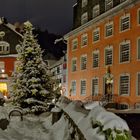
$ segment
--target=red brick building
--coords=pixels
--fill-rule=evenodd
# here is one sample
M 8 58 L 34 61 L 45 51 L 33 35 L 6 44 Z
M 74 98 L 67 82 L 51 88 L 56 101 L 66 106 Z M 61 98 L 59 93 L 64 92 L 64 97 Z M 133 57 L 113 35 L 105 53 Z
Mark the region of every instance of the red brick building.
M 111 94 L 115 97 L 115 101 L 120 104 L 124 104 L 129 108 L 133 107 L 140 108 L 140 1 L 138 0 L 77 0 L 77 2 L 74 6 L 74 23 L 73 30 L 66 34 L 65 38 L 68 42 L 68 85 L 69 97 L 73 99 L 83 100 L 87 99 L 98 100 L 103 96 L 107 94 Z
M 17 63 L 16 58 L 17 56 L 16 47 L 19 43 L 22 37 L 23 36 L 16 31 L 14 26 L 9 23 L 6 22 L 5 19 L 1 18 L 0 21 L 0 92 L 4 94 L 5 95 L 9 94 L 9 90 L 10 80 L 12 74 L 15 69 L 16 63 Z

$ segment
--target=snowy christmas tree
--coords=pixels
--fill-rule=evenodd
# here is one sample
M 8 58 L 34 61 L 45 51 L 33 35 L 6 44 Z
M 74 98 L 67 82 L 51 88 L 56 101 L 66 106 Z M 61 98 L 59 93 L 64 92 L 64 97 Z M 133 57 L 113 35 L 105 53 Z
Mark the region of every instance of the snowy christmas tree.
M 12 85 L 12 92 L 14 100 L 13 101 L 15 105 L 18 105 L 23 108 L 28 112 L 43 112 L 47 110 L 47 104 L 51 102 L 53 98 L 54 99 L 58 98 L 60 94 L 60 91 L 58 87 L 54 89 L 55 81 L 50 78 L 50 75 L 47 66 L 43 60 L 42 57 L 42 52 L 40 47 L 32 32 L 33 30 L 32 24 L 28 21 L 24 23 L 24 31 L 23 40 L 17 48 L 18 56 L 17 58 L 18 62 L 17 68 L 15 73 L 14 73 Z

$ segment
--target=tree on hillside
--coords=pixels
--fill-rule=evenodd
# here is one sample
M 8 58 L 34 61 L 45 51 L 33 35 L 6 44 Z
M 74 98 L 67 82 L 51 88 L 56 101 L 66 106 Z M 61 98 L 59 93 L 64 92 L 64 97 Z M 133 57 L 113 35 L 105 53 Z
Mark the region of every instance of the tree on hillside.
M 41 112 L 46 111 L 47 103 L 49 103 L 55 98 L 59 97 L 60 90 L 57 88 L 54 89 L 55 81 L 50 78 L 49 73 L 47 66 L 43 61 L 42 57 L 42 53 L 41 49 L 36 40 L 32 32 L 33 30 L 32 24 L 28 21 L 24 23 L 24 31 L 23 40 L 17 48 L 18 55 L 17 60 L 18 60 L 18 64 L 16 70 L 13 77 L 12 88 L 12 92 L 14 100 L 13 99 L 14 104 L 18 105 L 23 108 L 28 112 Z

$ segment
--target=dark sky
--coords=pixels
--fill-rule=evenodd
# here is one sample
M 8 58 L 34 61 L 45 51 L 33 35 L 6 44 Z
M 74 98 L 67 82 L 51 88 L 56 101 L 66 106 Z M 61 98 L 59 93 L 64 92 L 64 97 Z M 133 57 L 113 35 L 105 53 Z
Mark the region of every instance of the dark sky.
M 39 26 L 43 30 L 47 29 L 48 31 L 52 33 L 64 35 L 62 34 L 69 32 L 72 26 L 73 14 L 73 10 L 72 6 L 76 3 L 76 0 L 0 0 L 0 14 L 1 18 L 3 15 L 6 19 L 7 17 L 8 22 L 13 23 L 18 22 L 16 21 L 23 22 L 29 19 L 33 24 L 35 26 Z

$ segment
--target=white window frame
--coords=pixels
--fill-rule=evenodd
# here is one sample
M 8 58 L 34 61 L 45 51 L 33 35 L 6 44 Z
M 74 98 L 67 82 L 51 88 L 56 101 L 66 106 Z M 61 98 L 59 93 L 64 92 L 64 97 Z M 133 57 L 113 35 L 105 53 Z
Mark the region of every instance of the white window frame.
M 88 22 L 88 12 L 86 12 L 82 14 L 81 17 L 81 25 L 86 24 L 84 23 Z
M 125 74 L 121 74 L 119 77 L 119 95 L 122 96 L 129 96 L 130 94 L 130 74 L 126 73 Z M 120 82 L 122 76 L 128 76 L 129 80 L 128 85 L 128 94 L 121 94 L 120 89 L 121 91 L 121 86 L 120 88 L 121 84 L 121 80 Z
M 136 80 L 137 78 L 136 83 L 136 94 L 139 98 L 140 96 L 140 94 L 137 93 L 140 93 L 139 89 L 140 91 L 140 85 L 138 85 L 139 81 L 138 76 L 140 76 L 140 72 L 137 72 L 137 75 Z
M 5 62 L 4 61 L 0 61 L 0 71 L 1 75 L 3 73 L 5 73 Z
M 93 61 L 92 66 L 94 68 L 98 68 L 99 66 L 99 59 L 100 55 L 99 57 L 100 53 L 99 55 L 99 50 L 94 50 L 92 54 L 92 63 Z M 99 58 L 94 59 L 94 54 L 99 56 L 97 57 Z M 95 64 L 94 61 L 97 62 L 97 66 L 93 65 Z
M 114 30 L 114 25 L 113 21 L 109 22 L 105 25 L 105 38 L 107 38 L 113 36 Z M 112 32 L 111 36 L 110 34 L 107 33 L 109 32 L 110 33 L 111 30 Z M 106 28 L 110 26 L 111 26 L 112 24 L 112 28 Z
M 0 49 L 0 54 L 6 54 L 10 53 L 10 44 L 8 42 L 4 41 L 0 41 L 0 45 L 1 51 Z
M 137 40 L 137 60 L 140 61 L 140 37 L 138 37 Z
M 110 46 L 111 45 L 107 46 L 104 50 L 104 57 L 105 55 L 104 62 L 105 66 L 109 66 L 113 65 L 113 46 L 112 45 Z M 108 56 L 107 58 L 108 55 L 106 53 L 107 50 L 112 50 L 112 59 L 111 64 L 107 64 L 107 60 Z
M 88 35 L 89 34 L 85 33 L 81 36 L 81 47 L 84 47 L 88 45 Z
M 124 14 L 124 15 L 120 17 L 120 32 L 124 32 L 130 30 L 130 23 L 131 25 L 130 21 L 131 23 L 130 17 L 130 13 L 126 13 L 128 14 Z M 128 21 L 124 23 L 122 23 L 122 20 L 126 18 L 128 18 L 129 16 L 129 21 Z M 124 24 L 128 24 L 128 28 L 124 29 L 122 29 L 122 28 Z
M 77 50 L 78 46 L 78 39 L 76 38 L 72 40 L 72 51 L 73 51 Z
M 137 11 L 137 23 L 139 27 L 140 25 L 140 8 L 138 8 Z
M 98 4 L 93 7 L 92 17 L 94 18 L 100 15 L 100 5 Z
M 107 11 L 113 8 L 113 0 L 105 0 L 105 11 Z
M 130 54 L 131 50 L 130 52 L 131 46 L 130 40 L 126 40 L 126 41 L 121 42 L 119 48 L 119 63 L 121 64 L 125 63 L 129 63 L 130 61 Z M 129 56 L 128 61 L 121 61 L 122 57 L 121 59 L 122 56 L 121 51 L 121 45 L 126 45 L 124 44 L 129 44 L 129 48 L 128 53 L 129 51 Z M 124 51 L 124 53 L 125 53 L 125 52 Z
M 88 2 L 88 0 L 82 0 L 82 8 L 86 6 L 87 6 Z
M 80 82 L 80 94 L 81 96 L 85 96 L 86 95 L 87 85 L 87 80 L 85 79 L 81 79 Z M 82 90 L 82 81 L 85 81 L 85 85 L 86 83 L 85 88 L 85 93 L 83 95 Z
M 138 103 L 135 103 L 135 109 L 140 110 L 140 102 L 136 102 Z
M 71 71 L 73 72 L 77 71 L 77 58 L 75 56 L 73 59 L 72 57 L 71 64 Z M 72 63 L 75 61 L 76 61 L 76 64 Z M 76 67 L 75 68 L 75 69 L 72 68 Z
M 76 80 L 72 80 L 71 83 L 71 94 L 72 96 L 76 96 L 76 83 L 77 85 Z M 75 83 L 74 87 L 73 84 L 73 83 Z
M 97 77 L 93 77 L 91 82 L 92 86 L 91 85 L 92 89 L 91 94 L 93 96 L 98 96 L 99 94 L 99 78 Z M 97 80 L 97 83 L 96 92 L 93 91 L 94 87 L 93 88 L 94 84 L 93 86 L 93 80 Z M 93 93 L 94 93 L 94 94 L 93 95 Z
M 93 43 L 95 43 L 99 41 L 100 41 L 100 27 L 97 28 L 93 30 L 93 35 L 92 33 L 93 37 Z M 97 40 L 94 39 L 97 38 Z
M 80 69 L 82 70 L 86 70 L 87 68 L 87 54 L 83 54 L 85 55 L 81 55 L 80 60 Z M 86 61 L 82 62 L 82 58 L 86 58 Z M 86 66 L 83 66 L 84 65 Z M 83 67 L 84 67 L 84 68 L 83 69 Z

